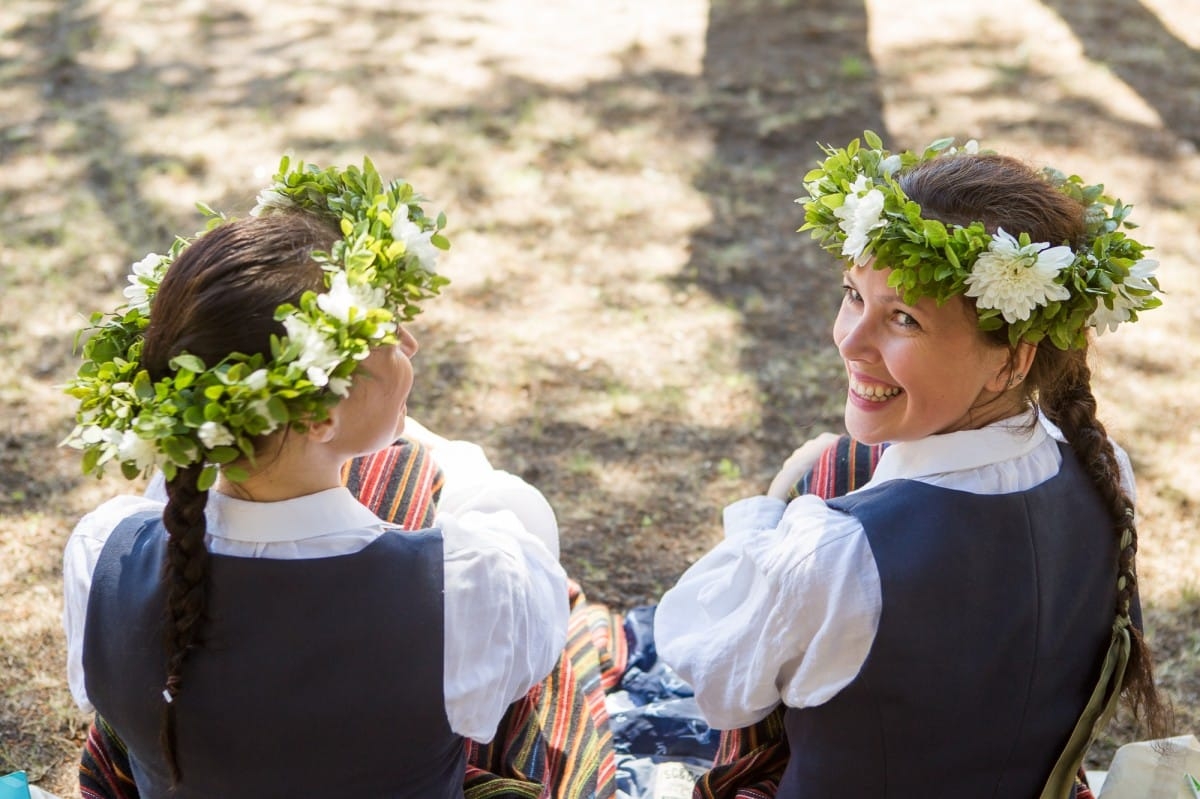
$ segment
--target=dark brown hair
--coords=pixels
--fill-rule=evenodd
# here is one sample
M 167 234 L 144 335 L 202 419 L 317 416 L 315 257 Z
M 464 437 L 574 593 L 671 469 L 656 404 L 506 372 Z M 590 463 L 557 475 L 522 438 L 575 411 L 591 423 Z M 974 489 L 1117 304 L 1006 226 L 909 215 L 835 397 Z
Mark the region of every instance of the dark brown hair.
M 1032 241 L 1079 247 L 1085 232 L 1084 206 L 1053 187 L 1042 175 L 1022 162 L 1004 155 L 959 155 L 952 158 L 939 158 L 919 164 L 898 180 L 905 193 L 922 207 L 922 216 L 953 225 L 966 226 L 978 220 L 993 234 L 999 226 L 1014 237 L 1025 231 Z M 1086 349 L 1058 350 L 1048 338 L 1039 343 L 1032 366 L 1020 385 L 1024 400 L 1039 407 L 1046 417 L 1059 427 L 1097 489 L 1108 510 L 1119 549 L 1118 576 L 1125 578 L 1123 589 L 1114 588 L 1116 613 L 1124 612 L 1137 592 L 1135 560 L 1137 537 L 1132 502 L 1121 485 L 1118 461 L 1105 429 L 1096 416 L 1096 401 L 1090 386 L 1091 375 Z M 1132 650 L 1121 691 L 1135 714 L 1155 737 L 1165 732 L 1169 713 L 1154 685 L 1151 653 L 1139 630 L 1131 628 Z M 998 346 L 1009 347 L 1007 327 L 986 334 Z M 1119 546 L 1128 531 L 1131 543 Z
M 270 355 L 270 335 L 284 335 L 283 326 L 273 318 L 278 305 L 297 302 L 304 291 L 324 289 L 322 270 L 312 259 L 313 250 L 328 250 L 338 235 L 331 225 L 313 215 L 296 212 L 230 221 L 206 233 L 186 248 L 170 266 L 153 301 L 151 319 L 144 338 L 143 363 L 154 381 L 169 375 L 169 360 L 184 352 L 199 357 L 210 368 L 233 353 Z M 181 690 L 184 663 L 190 652 L 201 646 L 207 603 L 209 556 L 205 543 L 207 492 L 195 488 L 201 465 L 184 468 L 166 485 L 168 500 L 162 517 L 169 536 L 162 578 L 166 586 L 166 617 L 164 643 L 166 663 L 166 693 L 173 699 Z M 176 755 L 174 703 L 164 704 L 160 739 L 175 783 L 182 779 Z

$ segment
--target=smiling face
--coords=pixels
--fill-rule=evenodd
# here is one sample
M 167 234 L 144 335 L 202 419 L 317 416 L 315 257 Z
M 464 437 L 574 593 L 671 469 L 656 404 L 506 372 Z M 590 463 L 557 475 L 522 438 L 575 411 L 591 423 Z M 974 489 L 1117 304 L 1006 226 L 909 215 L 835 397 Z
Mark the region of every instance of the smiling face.
M 833 337 L 845 364 L 849 381 L 845 414 L 846 430 L 854 437 L 869 444 L 920 439 L 930 435 L 977 428 L 1020 412 L 1021 404 L 1014 391 L 1007 394 L 1009 350 L 987 342 L 978 328 L 974 311 L 960 295 L 939 307 L 933 299 L 923 298 L 915 305 L 906 305 L 887 283 L 891 269 L 875 269 L 871 264 L 851 268 L 844 273 L 845 295 L 833 329 Z

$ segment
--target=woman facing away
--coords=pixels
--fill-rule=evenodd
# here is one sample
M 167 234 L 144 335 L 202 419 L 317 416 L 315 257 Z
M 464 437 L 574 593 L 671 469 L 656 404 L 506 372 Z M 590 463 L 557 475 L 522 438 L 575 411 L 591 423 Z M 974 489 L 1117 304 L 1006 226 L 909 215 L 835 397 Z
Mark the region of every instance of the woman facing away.
M 111 460 L 130 477 L 159 468 L 166 479 L 167 502 L 132 496 L 115 497 L 82 519 L 68 542 L 64 563 L 70 685 L 80 706 L 95 709 L 128 748 L 134 780 L 142 797 L 462 797 L 465 738 L 489 742 L 506 707 L 549 673 L 564 646 L 568 609 L 554 514 L 539 492 L 511 474 L 490 470 L 430 531 L 403 534 L 364 508 L 341 483 L 343 464 L 391 444 L 403 429 L 417 343 L 402 325 L 445 281 L 433 271 L 443 222 L 428 218 L 407 182 L 383 184 L 373 167 L 322 170 L 286 161 L 251 217 L 221 224 L 135 266 L 126 307 L 97 320 L 71 393 L 79 399 L 78 425 L 67 442 L 84 450 L 84 468 L 95 472 Z
M 847 372 L 846 430 L 862 443 L 888 444 L 869 483 L 840 499 L 788 498 L 788 491 L 828 442 L 823 436 L 794 452 L 764 496 L 742 500 L 724 509 L 725 539 L 689 569 L 660 602 L 655 631 L 659 654 L 692 684 L 706 720 L 719 729 L 744 728 L 782 704 L 790 757 L 778 787 L 778 797 L 1066 797 L 1089 742 L 1123 695 L 1157 732 L 1165 714 L 1154 688 L 1149 654 L 1137 628 L 1133 483 L 1124 454 L 1114 448 L 1096 414 L 1087 358 L 1091 327 L 1102 331 L 1160 304 L 1154 264 L 1122 229 L 1129 208 L 1076 178 L 1036 171 L 1011 158 L 939 141 L 922 152 L 889 153 L 871 133 L 835 150 L 806 179 L 806 229 L 841 259 L 844 296 L 832 333 Z

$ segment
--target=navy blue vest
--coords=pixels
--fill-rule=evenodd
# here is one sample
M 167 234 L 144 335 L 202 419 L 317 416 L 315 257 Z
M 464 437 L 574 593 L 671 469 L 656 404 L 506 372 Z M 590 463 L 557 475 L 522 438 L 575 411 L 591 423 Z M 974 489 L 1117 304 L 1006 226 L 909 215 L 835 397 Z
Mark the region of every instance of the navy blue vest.
M 828 503 L 854 515 L 864 526 L 881 579 L 882 615 L 870 653 L 857 677 L 828 703 L 808 709 L 787 708 L 784 719 L 792 755 L 778 793 L 779 799 L 964 799 L 1035 799 L 1040 791 L 1095 686 L 1114 616 L 1117 552 L 1112 523 L 1098 494 L 1071 451 L 1064 446 L 1060 474 L 1029 491 L 1002 495 L 976 495 L 912 481 L 894 481 Z
M 186 660 L 177 707 L 178 760 L 184 777 L 172 799 L 256 799 L 306 796 L 433 799 L 461 799 L 465 764 L 464 741 L 450 730 L 445 711 L 443 684 L 443 546 L 439 530 L 412 534 L 386 533 L 358 553 L 321 559 L 281 560 L 212 556 L 208 618 L 201 646 Z M 166 532 L 159 517 L 144 515 L 123 521 L 105 545 L 95 571 L 88 604 L 83 653 L 87 693 L 99 713 L 126 743 L 139 792 L 148 799 L 168 796 L 169 778 L 158 740 L 165 674 L 162 642 L 164 595 L 161 578 Z

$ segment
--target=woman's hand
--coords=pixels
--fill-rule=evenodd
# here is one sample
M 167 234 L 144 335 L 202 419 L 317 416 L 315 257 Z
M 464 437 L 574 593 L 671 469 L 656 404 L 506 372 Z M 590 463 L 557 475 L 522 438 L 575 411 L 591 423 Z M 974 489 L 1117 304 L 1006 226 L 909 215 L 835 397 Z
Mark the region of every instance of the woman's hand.
M 814 466 L 823 452 L 837 441 L 839 437 L 836 433 L 825 432 L 820 434 L 809 440 L 791 454 L 772 481 L 767 496 L 787 501 L 791 487 Z

